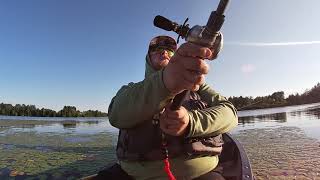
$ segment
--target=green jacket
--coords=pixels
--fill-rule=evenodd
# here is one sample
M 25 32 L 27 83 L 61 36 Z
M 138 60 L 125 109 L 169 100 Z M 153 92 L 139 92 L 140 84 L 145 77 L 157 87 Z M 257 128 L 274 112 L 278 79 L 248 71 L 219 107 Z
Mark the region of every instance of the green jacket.
M 130 83 L 120 89 L 112 100 L 108 112 L 110 123 L 114 126 L 120 129 L 133 128 L 143 122 L 151 119 L 156 114 L 160 112 L 173 97 L 164 85 L 162 78 L 163 70 L 155 71 L 149 64 L 149 59 L 147 56 L 146 61 L 146 71 L 144 80 L 137 83 Z M 189 137 L 196 137 L 213 136 L 227 132 L 238 124 L 236 110 L 231 102 L 210 88 L 207 84 L 203 84 L 197 92 L 202 97 L 200 98 L 208 104 L 209 108 L 189 111 L 190 127 L 190 131 L 184 136 Z M 215 168 L 218 163 L 218 156 L 213 156 L 193 158 L 188 158 L 185 154 L 173 159 L 170 159 L 171 169 L 178 179 L 184 179 L 194 178 L 206 173 Z M 138 179 L 168 179 L 163 169 L 164 165 L 162 161 L 135 162 L 121 161 L 120 163 L 123 169 L 130 175 Z

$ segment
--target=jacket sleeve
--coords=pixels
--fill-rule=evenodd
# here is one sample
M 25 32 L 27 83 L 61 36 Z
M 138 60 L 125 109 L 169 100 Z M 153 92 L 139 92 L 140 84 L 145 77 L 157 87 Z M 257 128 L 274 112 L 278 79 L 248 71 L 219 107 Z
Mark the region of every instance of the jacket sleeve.
M 189 120 L 190 118 L 189 127 L 189 131 L 186 135 L 186 137 L 212 136 L 228 132 L 233 128 L 237 126 L 238 122 L 237 112 L 234 106 L 227 99 L 211 89 L 208 85 L 204 84 L 199 88 L 198 92 L 202 100 L 208 103 L 208 108 L 200 110 L 195 110 L 189 111 Z
M 164 85 L 162 78 L 163 70 L 156 72 L 151 75 L 147 77 L 143 81 L 136 83 L 130 83 L 119 90 L 116 95 L 112 100 L 109 106 L 108 115 L 110 123 L 115 127 L 120 128 L 131 128 L 147 120 L 152 119 L 153 115 L 161 111 L 165 106 L 173 97 Z

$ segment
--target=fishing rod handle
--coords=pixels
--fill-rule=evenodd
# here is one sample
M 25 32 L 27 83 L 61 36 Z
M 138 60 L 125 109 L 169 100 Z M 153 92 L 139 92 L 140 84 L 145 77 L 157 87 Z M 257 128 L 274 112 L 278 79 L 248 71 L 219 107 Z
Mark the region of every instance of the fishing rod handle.
M 180 93 L 175 96 L 172 103 L 170 107 L 170 110 L 175 111 L 173 110 L 177 110 L 182 106 L 183 102 L 187 97 L 188 96 L 190 95 L 190 91 L 188 90 L 184 90 L 184 91 Z

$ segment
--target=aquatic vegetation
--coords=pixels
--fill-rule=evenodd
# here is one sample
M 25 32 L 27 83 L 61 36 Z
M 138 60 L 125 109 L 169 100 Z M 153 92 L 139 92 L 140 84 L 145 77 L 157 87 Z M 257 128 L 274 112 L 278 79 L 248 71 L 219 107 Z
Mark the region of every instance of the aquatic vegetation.
M 257 180 L 272 179 L 276 180 L 281 179 L 320 179 L 320 149 L 319 147 L 320 143 L 317 139 L 313 139 L 306 136 L 302 130 L 296 127 L 282 127 L 279 128 L 255 129 L 240 131 L 240 133 L 235 135 L 243 145 L 252 164 L 254 176 Z
M 50 121 L 40 120 L 42 121 L 38 120 L 0 120 L 0 127 L 19 127 L 28 126 L 45 125 L 57 123 L 56 121 Z
M 60 177 L 68 177 L 68 179 L 77 179 L 83 176 L 95 173 L 100 169 L 107 165 L 107 163 L 115 160 L 115 153 L 114 138 L 107 134 L 83 135 L 83 136 L 68 134 L 38 134 L 34 132 L 18 132 L 20 133 L 8 134 L 4 136 L 0 136 L 0 179 L 9 179 L 15 177 L 19 177 L 19 179 L 37 178 L 40 179 L 57 179 Z

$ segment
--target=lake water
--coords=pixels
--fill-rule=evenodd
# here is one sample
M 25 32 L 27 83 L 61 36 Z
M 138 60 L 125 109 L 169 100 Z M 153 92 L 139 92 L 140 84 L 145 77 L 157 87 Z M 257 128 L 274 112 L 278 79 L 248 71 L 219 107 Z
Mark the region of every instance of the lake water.
M 285 107 L 256 110 L 241 111 L 238 113 L 239 117 L 239 124 L 234 133 L 238 132 L 242 130 L 254 129 L 267 128 L 292 127 L 297 127 L 301 129 L 309 136 L 313 138 L 316 138 L 320 140 L 320 103 L 316 103 L 314 104 L 303 105 L 295 106 L 289 106 Z
M 0 116 L 0 179 L 14 179 L 14 177 L 24 179 L 38 177 L 46 179 L 58 179 L 62 177 L 69 177 L 69 179 L 76 179 L 80 177 L 94 173 L 99 169 L 103 168 L 108 162 L 112 162 L 116 159 L 114 153 L 118 130 L 110 125 L 106 118 L 50 118 L 28 117 L 18 117 Z M 253 167 L 253 171 L 256 179 L 320 179 L 320 103 L 313 104 L 256 110 L 244 111 L 239 112 L 239 126 L 230 133 L 235 135 L 243 145 L 246 150 Z
M 320 103 L 314 104 L 265 109 L 245 111 L 239 112 L 239 126 L 231 132 L 237 137 L 244 147 L 250 160 L 255 178 L 263 180 L 266 179 L 272 179 L 276 180 L 281 179 L 320 179 Z

